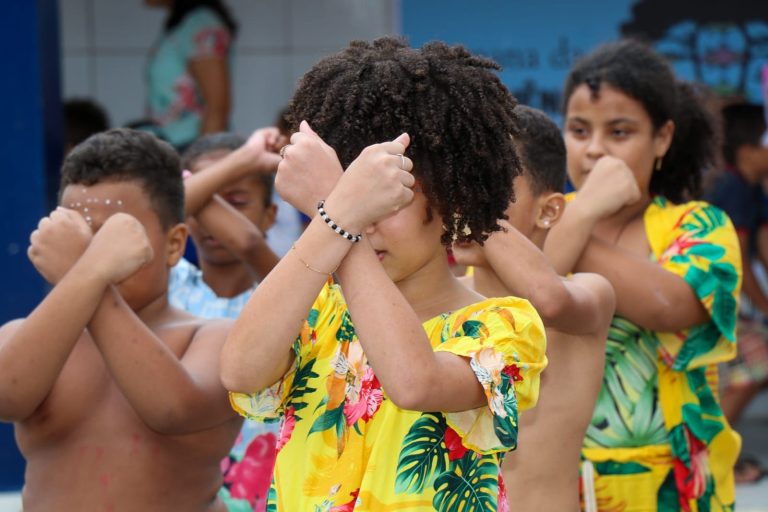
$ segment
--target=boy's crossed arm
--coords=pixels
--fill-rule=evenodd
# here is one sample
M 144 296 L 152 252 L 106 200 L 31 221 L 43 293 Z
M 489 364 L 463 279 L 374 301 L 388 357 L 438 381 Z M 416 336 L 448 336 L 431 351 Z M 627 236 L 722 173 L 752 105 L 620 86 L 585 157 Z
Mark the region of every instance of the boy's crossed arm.
M 98 234 L 92 235 L 91 229 L 80 214 L 71 210 L 59 208 L 43 219 L 32 235 L 28 255 L 38 271 L 54 288 L 26 319 L 11 322 L 0 328 L 0 418 L 11 421 L 22 421 L 34 413 L 51 391 L 72 350 L 101 301 L 106 288 L 114 278 L 119 280 L 132 273 L 152 257 L 151 248 L 145 245 L 128 246 L 122 255 L 120 265 L 105 265 L 104 253 L 109 251 L 114 232 L 121 238 L 126 215 L 118 214 L 109 219 Z
M 566 279 L 561 278 L 549 264 L 544 254 L 529 240 L 506 221 L 499 221 L 507 232 L 498 232 L 491 235 L 482 248 L 486 259 L 504 285 L 512 294 L 529 300 L 541 317 L 545 326 L 561 330 L 570 334 L 591 334 L 604 330 L 613 314 L 615 306 L 615 295 L 609 282 L 604 278 L 596 274 L 576 274 Z

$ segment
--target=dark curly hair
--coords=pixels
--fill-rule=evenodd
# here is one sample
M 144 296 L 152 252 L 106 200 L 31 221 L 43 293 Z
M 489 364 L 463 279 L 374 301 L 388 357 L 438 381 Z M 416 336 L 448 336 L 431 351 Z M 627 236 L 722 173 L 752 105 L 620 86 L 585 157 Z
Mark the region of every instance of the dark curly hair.
M 702 176 L 705 171 L 715 166 L 718 143 L 718 135 L 714 118 L 704 105 L 701 91 L 697 91 L 693 85 L 676 79 L 669 65 L 662 56 L 643 43 L 633 40 L 623 40 L 601 46 L 577 62 L 566 79 L 563 100 L 563 111 L 566 111 L 569 99 L 578 86 L 585 84 L 591 89 L 593 97 L 598 97 L 602 82 L 607 84 L 641 103 L 649 116 L 655 129 L 660 129 L 669 119 L 674 122 L 675 128 L 671 146 L 663 159 L 661 169 L 653 174 L 650 184 L 650 193 L 661 195 L 676 203 L 700 196 Z
M 59 196 L 68 185 L 84 185 L 88 186 L 103 182 L 138 181 L 146 192 L 163 228 L 167 229 L 184 220 L 184 193 L 179 158 L 175 150 L 169 144 L 146 132 L 124 128 L 118 128 L 95 134 L 74 148 L 67 156 L 62 164 Z
M 385 37 L 372 42 L 354 41 L 341 52 L 320 60 L 300 81 L 286 116 L 294 129 L 301 120 L 307 120 L 315 131 L 336 151 L 344 167 L 348 166 L 366 146 L 390 140 L 407 131 L 412 138 L 406 154 L 414 161 L 414 171 L 430 204 L 444 221 L 446 230 L 441 241 L 447 245 L 454 239 L 484 241 L 490 233 L 499 229 L 498 223 L 513 196 L 512 180 L 521 170 L 514 147 L 509 138 L 516 133 L 514 109 L 516 101 L 494 72 L 500 68 L 493 61 L 470 54 L 464 47 L 431 42 L 418 49 L 410 48 L 401 38 Z M 466 227 L 471 229 L 470 235 L 463 234 Z
M 513 140 L 523 165 L 524 173 L 528 176 L 533 194 L 537 196 L 546 192 L 564 192 L 566 180 L 566 151 L 562 134 L 558 127 L 543 111 L 523 105 L 519 105 L 514 109 L 518 120 L 518 136 Z
M 229 132 L 219 132 L 206 135 L 199 138 L 186 148 L 181 156 L 181 165 L 183 169 L 191 169 L 197 159 L 208 153 L 219 150 L 226 150 L 233 151 L 239 148 L 245 144 L 246 140 L 243 136 Z M 256 173 L 252 176 L 263 186 L 264 192 L 263 202 L 265 207 L 271 206 L 273 202 L 272 197 L 274 189 L 274 173 Z

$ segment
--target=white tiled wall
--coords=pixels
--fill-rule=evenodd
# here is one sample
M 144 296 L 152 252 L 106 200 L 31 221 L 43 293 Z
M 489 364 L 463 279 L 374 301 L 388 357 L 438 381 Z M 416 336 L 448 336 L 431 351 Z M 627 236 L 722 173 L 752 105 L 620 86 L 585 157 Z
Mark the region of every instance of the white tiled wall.
M 233 131 L 245 134 L 257 127 L 271 123 L 279 110 L 290 98 L 296 81 L 318 58 L 343 48 L 351 39 L 369 39 L 398 32 L 398 0 L 227 0 L 240 29 L 236 42 L 233 72 Z M 92 97 L 106 108 L 114 126 L 142 117 L 144 100 L 143 74 L 148 50 L 160 32 L 165 14 L 165 10 L 146 7 L 141 0 L 60 0 L 62 47 L 63 97 Z

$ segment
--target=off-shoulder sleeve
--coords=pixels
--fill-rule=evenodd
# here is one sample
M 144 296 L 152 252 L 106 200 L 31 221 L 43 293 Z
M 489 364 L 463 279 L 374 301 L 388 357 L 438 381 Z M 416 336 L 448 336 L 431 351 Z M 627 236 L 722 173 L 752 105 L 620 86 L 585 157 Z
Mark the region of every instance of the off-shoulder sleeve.
M 255 393 L 243 393 L 233 392 L 229 393 L 230 402 L 234 410 L 246 418 L 259 421 L 270 422 L 279 421 L 288 406 L 296 398 L 305 393 L 308 379 L 318 376 L 312 372 L 312 366 L 306 364 L 314 346 L 315 330 L 319 323 L 326 323 L 331 316 L 338 310 L 341 296 L 337 286 L 329 279 L 320 292 L 303 324 L 300 332 L 293 344 L 292 349 L 295 355 L 293 364 L 282 378 L 270 387 Z M 258 345 L 253 348 L 258 351 Z
M 516 448 L 519 412 L 534 406 L 538 399 L 540 374 L 546 365 L 546 340 L 544 328 L 538 314 L 528 301 L 510 297 L 499 299 L 492 299 L 479 304 L 477 308 L 467 308 L 445 325 L 443 336 L 444 340 L 435 350 L 452 353 L 469 358 L 471 367 L 484 390 L 488 401 L 487 406 L 472 410 L 445 414 L 448 425 L 461 437 L 464 446 L 482 454 L 506 451 Z
M 646 223 L 652 251 L 658 263 L 667 270 L 683 278 L 690 286 L 709 315 L 709 322 L 678 333 L 656 333 L 661 346 L 662 359 L 676 372 L 725 361 L 735 356 L 735 333 L 742 274 L 740 249 L 737 234 L 729 218 L 722 210 L 703 202 L 693 202 L 677 206 L 657 202 L 646 212 Z

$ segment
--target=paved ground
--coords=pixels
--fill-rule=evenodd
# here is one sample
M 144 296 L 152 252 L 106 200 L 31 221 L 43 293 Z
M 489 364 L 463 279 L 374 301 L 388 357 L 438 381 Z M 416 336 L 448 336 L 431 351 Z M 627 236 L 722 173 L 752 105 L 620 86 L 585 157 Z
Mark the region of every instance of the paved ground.
M 744 439 L 744 452 L 754 456 L 760 460 L 764 467 L 768 467 L 768 392 L 764 392 L 750 407 L 746 412 L 744 420 L 737 427 Z M 737 512 L 768 512 L 768 477 L 758 484 L 737 486 Z M 0 494 L 0 512 L 17 512 L 21 511 L 19 495 L 15 494 Z

